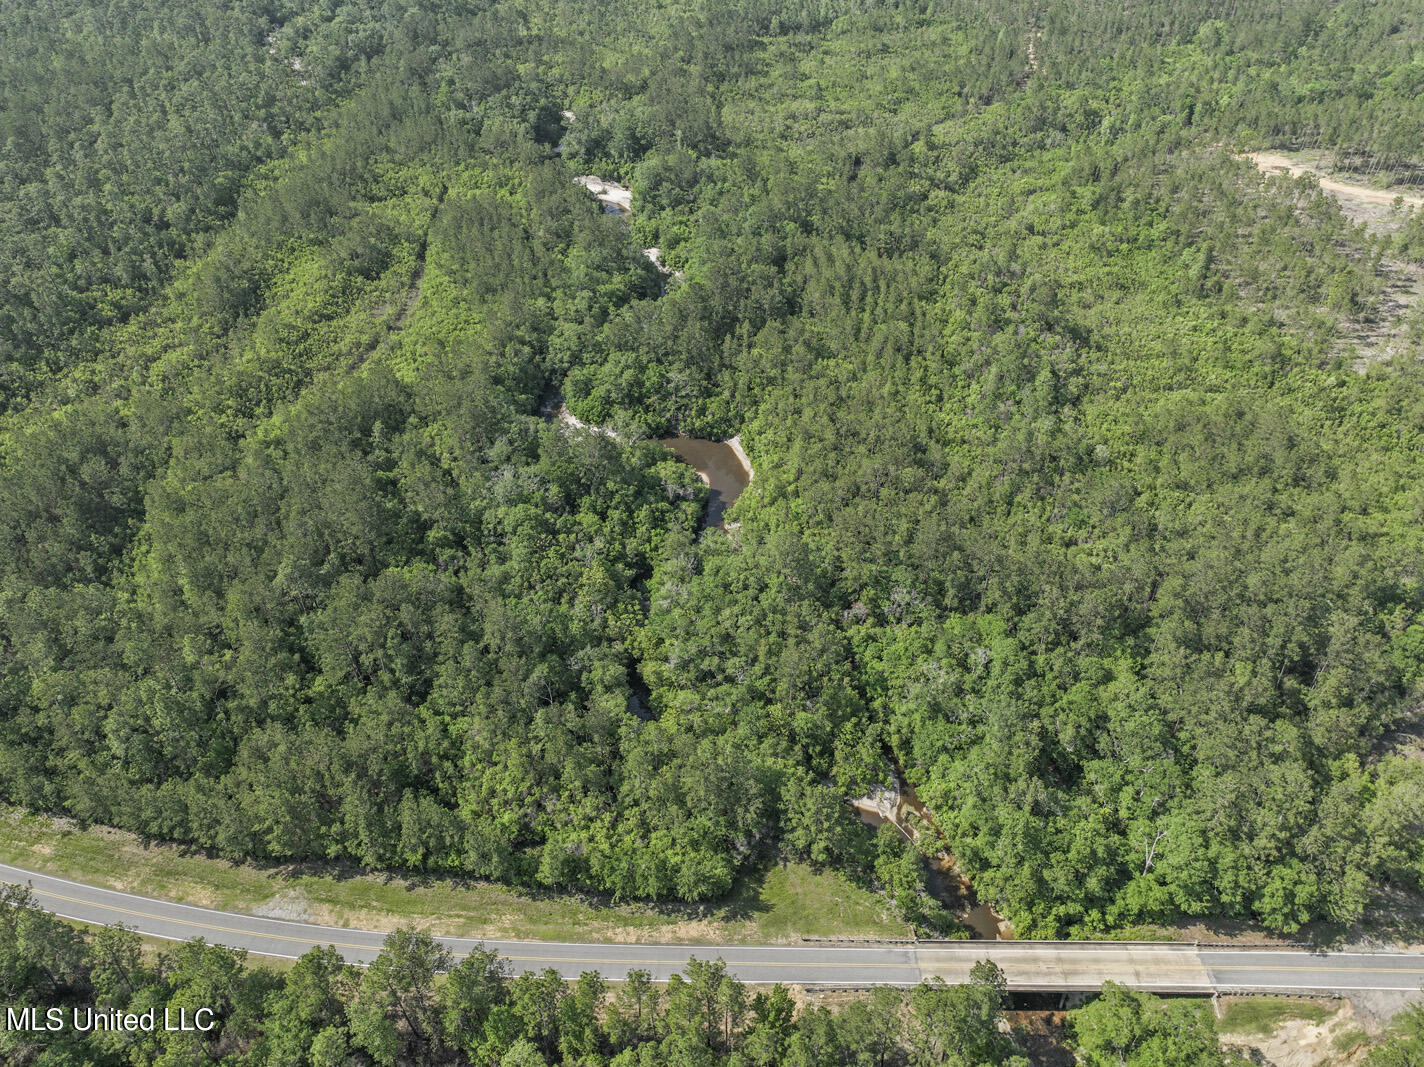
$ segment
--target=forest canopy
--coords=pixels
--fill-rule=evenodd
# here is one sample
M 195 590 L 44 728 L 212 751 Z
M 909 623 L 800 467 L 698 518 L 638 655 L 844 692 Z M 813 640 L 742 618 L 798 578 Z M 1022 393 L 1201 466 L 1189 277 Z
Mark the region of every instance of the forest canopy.
M 1424 15 L 1407 2 L 902 3 L 873 0 L 324 4 L 36 1 L 0 10 L 0 796 L 14 803 L 260 862 L 336 860 L 644 899 L 711 900 L 772 854 L 844 867 L 885 889 L 912 923 L 935 925 L 915 850 L 868 836 L 844 801 L 899 779 L 917 788 L 965 875 L 1026 935 L 1085 933 L 1199 915 L 1255 920 L 1277 930 L 1357 919 L 1376 894 L 1417 891 L 1424 873 L 1424 764 L 1418 758 L 1424 676 L 1424 313 L 1394 308 L 1387 271 L 1421 261 L 1421 212 L 1396 209 L 1392 229 L 1357 225 L 1312 180 L 1260 174 L 1240 151 L 1307 148 L 1379 183 L 1424 183 Z M 727 530 L 702 527 L 703 483 L 654 438 L 741 436 L 757 471 Z M 632 189 L 632 220 L 609 214 L 572 179 L 591 173 Z M 1387 361 L 1359 359 L 1361 331 L 1397 314 L 1404 348 Z M 554 396 L 599 431 L 573 431 L 541 414 Z

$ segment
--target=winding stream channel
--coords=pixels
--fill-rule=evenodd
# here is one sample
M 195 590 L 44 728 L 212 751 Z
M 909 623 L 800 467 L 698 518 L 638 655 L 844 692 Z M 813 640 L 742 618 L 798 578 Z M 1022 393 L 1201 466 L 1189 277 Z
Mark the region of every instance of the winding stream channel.
M 991 904 L 981 901 L 947 849 L 943 848 L 926 860 L 926 887 L 930 895 L 940 902 L 963 924 L 971 929 L 976 940 L 1013 940 L 1015 936 L 1012 925 L 998 913 Z M 850 802 L 861 822 L 874 830 L 885 824 L 893 825 L 908 841 L 915 841 L 927 826 L 943 843 L 945 836 L 912 786 L 903 780 L 897 765 L 894 789 L 881 787 L 867 796 Z
M 750 483 L 753 475 L 750 464 L 736 437 L 727 442 L 681 436 L 659 439 L 662 443 L 695 469 L 709 488 L 704 520 L 705 527 L 726 528 L 725 513 Z
M 754 475 L 749 458 L 741 446 L 739 436 L 723 441 L 683 436 L 658 438 L 659 442 L 695 469 L 709 489 L 703 519 L 703 527 L 726 529 L 725 513 L 751 482 Z M 540 410 L 545 419 L 573 429 L 584 430 L 613 437 L 618 435 L 609 428 L 584 423 L 571 413 L 555 394 L 545 401 Z
M 661 443 L 694 468 L 709 489 L 703 523 L 705 527 L 726 529 L 725 513 L 752 481 L 753 472 L 750 460 L 740 443 L 740 436 L 721 441 L 684 436 L 659 438 Z M 592 175 L 582 175 L 573 180 L 598 199 L 606 212 L 630 220 L 632 213 L 632 192 L 625 187 Z M 543 413 L 567 426 L 612 435 L 612 430 L 583 423 L 571 414 L 558 398 L 554 396 L 543 405 Z M 649 248 L 643 252 L 665 278 L 681 276 L 662 265 L 659 248 Z
M 709 488 L 703 526 L 726 529 L 725 513 L 754 478 L 752 465 L 737 436 L 724 442 L 678 435 L 658 440 L 695 469 Z M 928 861 L 927 889 L 981 939 L 996 940 L 1013 939 L 1013 927 L 988 904 L 980 902 L 948 851 L 940 851 Z M 911 840 L 918 831 L 910 823 L 911 812 L 943 840 L 936 822 L 908 783 L 897 782 L 897 792 L 885 791 L 852 804 L 861 820 L 873 828 L 889 821 Z M 590 174 L 574 179 L 602 203 L 606 212 L 628 220 L 632 214 L 632 190 Z M 612 430 L 580 422 L 555 395 L 541 408 L 545 416 L 567 426 L 615 436 Z M 643 251 L 664 276 L 680 276 L 663 266 L 657 247 Z

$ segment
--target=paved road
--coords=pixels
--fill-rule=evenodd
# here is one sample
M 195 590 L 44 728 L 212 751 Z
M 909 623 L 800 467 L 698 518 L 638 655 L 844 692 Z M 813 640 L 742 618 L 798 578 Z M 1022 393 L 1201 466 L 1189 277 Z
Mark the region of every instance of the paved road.
M 1377 953 L 1315 953 L 1284 949 L 1207 949 L 1188 944 L 1099 942 L 966 942 L 856 945 L 831 943 L 786 946 L 626 945 L 442 939 L 458 958 L 481 944 L 507 958 L 518 971 L 554 968 L 569 978 L 591 969 L 616 980 L 635 968 L 647 969 L 658 981 L 681 969 L 690 957 L 725 960 L 730 970 L 746 982 L 832 986 L 911 985 L 934 975 L 951 982 L 965 980 L 974 962 L 991 958 L 1005 970 L 1011 989 L 1048 991 L 1097 989 L 1106 979 L 1154 992 L 1279 991 L 1299 992 L 1416 991 L 1424 980 L 1424 955 Z M 0 864 L 0 880 L 30 885 L 43 908 L 69 919 L 98 924 L 122 923 L 148 936 L 176 940 L 196 937 L 263 955 L 294 958 L 316 945 L 334 945 L 349 962 L 368 963 L 378 953 L 385 934 L 222 912 L 89 886 Z

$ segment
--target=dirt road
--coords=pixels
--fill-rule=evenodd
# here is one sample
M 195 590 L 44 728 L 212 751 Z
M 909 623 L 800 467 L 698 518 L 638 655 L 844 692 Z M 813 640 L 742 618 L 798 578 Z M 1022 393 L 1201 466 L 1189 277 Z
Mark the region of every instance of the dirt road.
M 1325 176 L 1312 166 L 1292 160 L 1282 154 L 1271 152 L 1251 152 L 1244 155 L 1264 172 L 1284 170 L 1294 176 L 1309 174 L 1316 178 L 1323 191 L 1359 201 L 1386 206 L 1392 205 L 1396 198 L 1400 199 L 1407 205 L 1418 207 L 1424 206 L 1424 196 L 1395 193 L 1352 183 L 1338 181 Z

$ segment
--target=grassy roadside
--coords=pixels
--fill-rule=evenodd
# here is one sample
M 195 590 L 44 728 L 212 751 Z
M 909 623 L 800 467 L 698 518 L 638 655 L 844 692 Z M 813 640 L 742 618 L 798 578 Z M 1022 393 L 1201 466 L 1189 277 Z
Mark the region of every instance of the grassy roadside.
M 1220 1000 L 1218 1031 L 1223 1048 L 1245 1054 L 1252 1062 L 1300 1065 L 1330 1065 L 1360 1062 L 1361 1051 L 1375 1045 L 1381 1037 L 1379 1025 L 1358 1014 L 1353 1000 L 1308 1000 L 1265 997 L 1237 998 L 1225 997 Z
M 1219 1028 L 1222 1032 L 1256 1036 L 1268 1036 L 1277 1030 L 1284 1021 L 1299 1019 L 1318 1026 L 1338 1011 L 1338 1004 L 1329 1005 L 1295 999 L 1257 997 L 1230 1000 L 1226 1005 L 1220 1017 Z
M 688 943 L 785 943 L 804 936 L 904 937 L 907 927 L 895 921 L 884 901 L 835 872 L 818 872 L 801 865 L 773 865 L 745 879 L 727 899 L 703 906 L 626 904 L 615 905 L 568 894 L 526 892 L 498 885 L 444 878 L 407 877 L 334 866 L 262 868 L 214 859 L 174 845 L 145 845 L 135 835 L 101 826 L 81 830 L 71 822 L 0 807 L 0 862 L 109 888 L 218 909 L 380 931 L 407 924 L 447 936 L 603 942 Z

